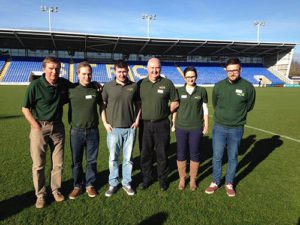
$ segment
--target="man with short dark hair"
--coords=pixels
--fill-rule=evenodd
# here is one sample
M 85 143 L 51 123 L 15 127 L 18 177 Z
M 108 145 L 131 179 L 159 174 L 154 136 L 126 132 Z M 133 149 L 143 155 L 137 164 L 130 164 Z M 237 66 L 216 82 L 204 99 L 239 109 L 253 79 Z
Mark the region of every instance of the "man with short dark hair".
M 77 71 L 79 83 L 73 88 L 69 89 L 69 97 L 70 101 L 69 106 L 69 121 L 71 125 L 70 140 L 71 138 L 72 165 L 74 184 L 74 189 L 69 195 L 69 199 L 75 199 L 80 195 L 83 188 L 86 188 L 87 195 L 92 198 L 96 197 L 97 193 L 95 189 L 96 176 L 97 172 L 97 159 L 99 144 L 99 131 L 98 127 L 99 121 L 98 116 L 97 105 L 101 106 L 102 102 L 101 95 L 96 86 L 91 83 L 92 75 L 92 66 L 87 62 L 85 61 L 78 64 Z M 84 149 L 86 150 L 86 162 L 87 160 L 85 180 L 82 165 Z
M 64 126 L 62 122 L 63 104 L 67 103 L 68 99 L 68 88 L 72 85 L 68 80 L 59 77 L 61 64 L 55 57 L 46 57 L 43 61 L 43 76 L 31 82 L 26 92 L 22 109 L 24 115 L 31 127 L 30 136 L 30 151 L 33 164 L 32 165 L 32 171 L 35 193 L 37 197 L 36 204 L 36 208 L 43 208 L 45 205 L 46 190 L 45 181 L 45 174 L 46 152 L 48 145 L 50 146 L 52 167 L 51 174 L 51 183 L 50 183 L 53 196 L 56 202 L 60 202 L 64 200 L 64 196 L 60 192 L 62 177 L 65 133 Z
M 222 159 L 225 148 L 227 147 L 228 163 L 225 181 L 225 186 L 226 192 L 229 197 L 234 197 L 236 193 L 233 186 L 234 179 L 238 162 L 238 151 L 244 131 L 244 126 L 246 123 L 247 113 L 253 109 L 255 102 L 256 93 L 255 89 L 251 83 L 240 77 L 241 69 L 241 64 L 239 58 L 232 58 L 227 61 L 225 68 L 227 74 L 227 78 L 215 84 L 214 89 L 213 87 L 212 101 L 214 109 L 214 123 L 212 140 L 213 142 L 213 180 L 210 185 L 205 191 L 208 194 L 213 194 L 219 187 L 222 174 Z
M 121 148 L 123 151 L 122 176 L 122 187 L 127 194 L 131 196 L 135 194 L 135 193 L 131 185 L 132 177 L 131 179 L 133 165 L 132 158 L 132 152 L 134 147 L 136 135 L 136 128 L 138 127 L 140 111 L 140 103 L 136 84 L 128 79 L 128 64 L 122 60 L 116 62 L 114 67 L 115 71 L 115 79 L 112 81 L 104 85 L 102 94 L 103 102 L 103 109 L 101 114 L 103 123 L 107 133 L 107 144 L 109 151 L 109 188 L 105 194 L 106 197 L 110 197 L 117 191 L 117 187 L 119 184 L 119 167 L 118 162 Z
M 140 189 L 145 189 L 153 182 L 152 171 L 152 161 L 154 150 L 156 153 L 158 178 L 161 191 L 167 190 L 168 186 L 168 176 L 169 172 L 168 161 L 168 152 L 170 141 L 170 126 L 169 115 L 179 106 L 177 93 L 173 83 L 169 80 L 160 76 L 161 68 L 160 60 L 156 58 L 151 58 L 148 62 L 147 69 L 148 73 L 148 77 L 139 81 L 139 85 L 142 108 L 143 131 L 142 138 L 141 163 L 141 168 L 143 177 L 143 181 L 140 185 Z

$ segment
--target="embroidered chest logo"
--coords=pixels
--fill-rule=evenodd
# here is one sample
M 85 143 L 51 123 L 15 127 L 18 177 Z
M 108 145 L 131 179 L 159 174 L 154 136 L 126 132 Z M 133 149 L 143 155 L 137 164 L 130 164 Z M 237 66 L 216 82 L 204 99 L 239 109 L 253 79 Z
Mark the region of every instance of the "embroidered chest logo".
M 133 90 L 133 87 L 129 88 L 127 88 L 127 91 L 132 92 L 133 92 L 134 88 Z
M 193 99 L 201 99 L 201 96 L 197 95 L 193 97 L 195 98 Z

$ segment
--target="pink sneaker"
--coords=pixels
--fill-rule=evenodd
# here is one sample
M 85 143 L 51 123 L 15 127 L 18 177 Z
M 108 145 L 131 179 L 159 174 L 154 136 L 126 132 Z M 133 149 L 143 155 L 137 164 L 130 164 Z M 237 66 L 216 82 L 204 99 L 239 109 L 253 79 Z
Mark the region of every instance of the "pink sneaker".
M 210 186 L 205 190 L 205 193 L 209 194 L 213 194 L 218 188 L 218 186 L 215 182 L 211 182 Z
M 236 193 L 234 189 L 232 184 L 230 183 L 229 183 L 225 185 L 226 192 L 229 197 L 235 197 Z

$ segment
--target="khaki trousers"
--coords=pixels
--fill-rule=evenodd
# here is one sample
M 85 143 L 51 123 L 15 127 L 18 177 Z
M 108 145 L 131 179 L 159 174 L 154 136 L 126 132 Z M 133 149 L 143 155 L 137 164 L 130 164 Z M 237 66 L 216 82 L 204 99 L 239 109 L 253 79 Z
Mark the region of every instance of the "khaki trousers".
M 51 156 L 51 187 L 52 193 L 58 192 L 61 186 L 63 165 L 64 153 L 64 148 L 65 132 L 63 123 L 40 122 L 41 126 L 41 130 L 31 129 L 30 136 L 30 149 L 32 161 L 33 162 L 32 167 L 33 185 L 34 183 L 35 193 L 37 197 L 46 196 L 45 177 L 46 152 L 49 144 Z

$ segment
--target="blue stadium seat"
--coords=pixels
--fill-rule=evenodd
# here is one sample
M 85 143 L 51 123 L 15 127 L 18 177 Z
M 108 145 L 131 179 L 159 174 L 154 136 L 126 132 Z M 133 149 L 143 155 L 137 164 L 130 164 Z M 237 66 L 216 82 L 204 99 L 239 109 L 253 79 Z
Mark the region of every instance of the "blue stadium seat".
M 19 57 L 12 57 L 10 67 L 9 67 L 7 72 L 2 81 L 3 82 L 12 82 L 16 83 L 21 82 L 27 82 L 29 81 L 29 77 L 32 71 L 42 71 L 42 64 L 43 58 L 39 58 Z M 62 62 L 62 66 L 60 76 L 61 76 L 67 79 L 68 77 L 69 65 L 68 60 L 63 59 L 65 60 L 61 60 Z
M 181 74 L 186 66 L 193 66 L 197 69 L 198 75 L 197 83 L 201 85 L 214 84 L 219 81 L 226 78 L 226 73 L 224 70 L 222 65 L 214 63 L 186 63 L 181 62 L 177 63 L 163 62 L 161 74 L 171 80 L 176 85 L 184 85 L 184 80 Z M 43 58 L 13 57 L 11 61 L 11 64 L 7 72 L 2 81 L 3 82 L 28 82 L 31 71 L 42 71 L 42 62 Z M 263 76 L 270 80 L 273 85 L 285 84 L 283 82 L 270 72 L 261 64 L 243 64 L 243 69 L 241 75 L 244 78 L 254 84 L 258 84 L 257 76 Z M 94 63 L 96 64 L 91 64 L 93 69 L 93 80 L 102 83 L 106 83 L 114 79 L 114 70 L 112 64 L 100 63 Z M 137 81 L 147 76 L 147 62 L 143 61 L 129 61 L 129 76 L 133 81 Z M 60 76 L 68 79 L 69 69 L 70 68 L 69 59 L 60 59 L 62 66 Z M 83 60 L 78 59 L 74 59 L 74 75 L 73 73 L 74 82 L 78 82 L 78 78 L 76 74 L 76 70 L 78 63 Z M 0 58 L 0 70 L 4 67 L 5 59 Z
M 4 67 L 6 60 L 6 58 L 4 58 L 0 57 L 0 73 Z

